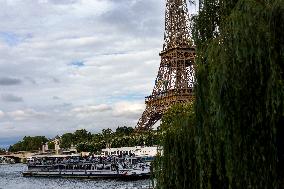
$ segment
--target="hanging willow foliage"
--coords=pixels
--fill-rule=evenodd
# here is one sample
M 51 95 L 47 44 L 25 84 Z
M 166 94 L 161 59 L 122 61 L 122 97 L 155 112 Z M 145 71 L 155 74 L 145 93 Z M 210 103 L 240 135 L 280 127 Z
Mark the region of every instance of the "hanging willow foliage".
M 156 169 L 155 175 L 157 182 L 157 188 L 162 189 L 170 189 L 195 188 L 198 186 L 198 182 L 195 181 L 198 179 L 197 170 L 197 165 L 195 155 L 196 151 L 195 132 L 195 114 L 193 110 L 193 104 L 179 104 L 174 106 L 163 116 L 162 123 L 160 128 L 161 138 L 161 142 L 163 149 L 163 155 L 157 158 L 155 164 L 156 162 L 155 171 Z
M 173 107 L 162 121 L 163 139 L 160 144 L 164 147 L 164 152 L 155 165 L 157 184 L 157 188 L 182 188 L 186 189 L 195 188 L 205 189 L 226 188 L 239 189 L 248 188 L 252 189 L 265 188 L 283 188 L 284 168 L 284 80 L 283 72 L 284 64 L 284 42 L 283 38 L 284 24 L 284 0 L 202 0 L 199 13 L 193 20 L 193 35 L 197 50 L 196 62 L 197 66 L 196 74 L 197 84 L 195 90 L 196 97 L 194 113 L 182 114 L 184 107 Z
M 280 23 L 283 18 L 283 2 L 277 1 L 239 0 L 241 1 L 220 1 L 218 15 L 220 24 L 216 26 L 218 35 L 212 35 L 202 44 L 197 43 L 198 53 L 197 64 L 199 65 L 196 91 L 197 101 L 196 107 L 199 136 L 200 137 L 199 154 L 202 184 L 201 188 L 278 188 L 277 169 L 278 158 L 276 141 L 280 126 L 284 127 L 283 116 L 283 69 L 283 39 L 281 42 L 281 33 L 276 33 L 277 27 L 284 27 Z M 197 18 L 197 24 L 205 24 Z M 197 26 L 194 31 L 200 31 Z M 276 27 L 275 22 L 280 24 Z

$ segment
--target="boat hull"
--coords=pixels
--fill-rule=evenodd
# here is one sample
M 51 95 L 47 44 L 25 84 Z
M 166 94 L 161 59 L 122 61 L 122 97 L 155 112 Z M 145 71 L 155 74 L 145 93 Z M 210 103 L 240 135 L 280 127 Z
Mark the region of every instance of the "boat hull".
M 22 173 L 24 177 L 35 177 L 64 178 L 69 178 L 88 179 L 114 179 L 129 180 L 133 180 L 146 179 L 150 178 L 150 173 L 139 173 L 135 174 L 131 173 L 132 174 L 127 174 L 127 172 L 119 173 L 108 173 L 93 171 L 26 171 Z

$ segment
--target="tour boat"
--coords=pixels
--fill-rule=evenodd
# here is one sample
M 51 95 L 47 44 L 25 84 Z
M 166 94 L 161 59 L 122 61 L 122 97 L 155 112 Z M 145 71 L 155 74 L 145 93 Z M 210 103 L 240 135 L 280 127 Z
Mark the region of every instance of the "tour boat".
M 23 172 L 23 177 L 48 177 L 79 178 L 84 178 L 93 179 L 97 178 L 106 179 L 145 179 L 150 177 L 150 163 L 140 162 L 135 158 L 127 158 L 125 159 L 117 159 L 114 161 L 87 161 L 75 160 L 56 163 L 48 161 L 41 163 L 28 163 L 28 170 Z

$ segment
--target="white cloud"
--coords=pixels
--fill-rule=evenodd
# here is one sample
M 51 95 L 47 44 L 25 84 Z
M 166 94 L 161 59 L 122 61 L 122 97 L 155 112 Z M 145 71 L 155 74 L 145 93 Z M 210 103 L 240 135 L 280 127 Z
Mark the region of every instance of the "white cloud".
M 117 117 L 132 118 L 136 118 L 142 113 L 145 108 L 145 105 L 141 103 L 137 102 L 130 102 L 126 101 L 124 102 L 120 102 L 115 104 L 114 106 L 113 115 Z
M 39 119 L 39 121 L 43 121 L 41 119 L 46 116 L 47 116 L 47 114 L 42 112 L 38 112 L 32 109 L 27 109 L 23 110 L 16 110 L 11 112 L 7 112 L 7 115 L 14 120 L 19 121 L 30 119 Z
M 7 130 L 9 131 L 12 130 L 16 129 L 15 128 L 11 122 L 5 122 L 0 125 L 2 125 L 1 129 L 4 130 L 8 131 Z
M 73 108 L 71 111 L 71 113 L 76 115 L 77 117 L 82 118 L 90 117 L 96 115 L 98 113 L 102 113 L 108 111 L 110 111 L 112 109 L 111 106 L 105 104 L 102 104 L 98 105 L 92 105 L 80 107 Z
M 4 117 L 5 115 L 5 113 L 4 112 L 0 110 L 0 119 Z

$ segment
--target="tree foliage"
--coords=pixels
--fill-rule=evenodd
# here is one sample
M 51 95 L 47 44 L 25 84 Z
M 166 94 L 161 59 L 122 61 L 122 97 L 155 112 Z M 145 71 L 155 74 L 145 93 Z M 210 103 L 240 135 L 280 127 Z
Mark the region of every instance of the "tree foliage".
M 25 136 L 22 140 L 13 145 L 9 147 L 9 151 L 13 152 L 20 151 L 35 151 L 41 149 L 42 145 L 48 141 L 48 140 L 46 137 L 42 136 L 34 136 L 36 137 Z
M 50 150 L 54 150 L 55 148 L 55 143 L 51 141 L 49 141 L 48 144 L 48 149 Z
M 179 120 L 180 116 L 173 114 L 166 123 L 166 127 L 173 127 L 174 131 L 170 129 L 165 136 L 168 136 L 167 140 L 163 140 L 162 144 L 165 148 L 164 156 L 158 164 L 162 170 L 164 177 L 157 177 L 158 188 L 199 188 L 203 189 L 224 188 L 231 188 L 235 189 L 248 188 L 254 189 L 261 188 L 283 188 L 281 181 L 284 177 L 283 173 L 284 155 L 283 151 L 284 139 L 284 82 L 283 78 L 284 58 L 284 41 L 283 37 L 284 25 L 284 6 L 282 0 L 201 0 L 199 14 L 193 18 L 193 36 L 196 47 L 196 75 L 197 83 L 195 89 L 195 111 L 196 121 L 193 126 L 185 120 Z M 174 166 L 180 166 L 177 161 L 196 162 L 190 170 L 186 165 L 182 169 L 187 169 L 186 173 L 175 170 Z M 169 166 L 165 166 L 168 160 L 176 155 L 176 163 Z M 181 153 L 180 150 L 190 145 L 194 146 L 187 152 Z M 185 135 L 192 136 L 190 140 L 183 138 L 180 142 L 181 132 Z M 188 125 L 192 130 L 182 130 L 183 125 Z M 192 177 L 195 183 L 188 182 Z M 173 148 L 168 149 L 171 143 Z
M 157 181 L 156 189 L 173 188 L 177 189 L 182 188 L 198 188 L 198 176 L 196 154 L 196 143 L 195 139 L 196 135 L 195 120 L 195 115 L 193 107 L 193 104 L 178 104 L 170 108 L 167 113 L 163 116 L 162 121 L 160 128 L 160 145 L 162 145 L 163 151 L 163 155 L 158 156 L 155 161 L 155 170 L 154 175 Z
M 158 136 L 157 131 L 152 130 L 141 134 L 136 133 L 132 127 L 122 126 L 124 127 L 118 127 L 115 132 L 110 129 L 103 129 L 101 133 L 97 133 L 93 134 L 84 129 L 77 130 L 73 133 L 67 133 L 63 134 L 60 138 L 60 148 L 67 149 L 72 146 L 76 147 L 78 152 L 95 152 L 93 153 L 99 152 L 104 148 L 111 147 L 116 148 L 128 146 L 136 146 L 141 145 L 152 146 L 158 144 Z M 39 139 L 39 137 L 24 137 L 23 141 L 21 141 L 13 145 L 9 149 L 9 151 L 30 151 L 37 150 L 41 149 L 42 145 L 48 142 L 48 149 L 54 149 L 55 145 L 53 141 L 48 139 L 44 137 Z
M 1 148 L 0 149 L 0 154 L 5 154 L 6 152 L 6 150 Z
M 196 97 L 197 126 L 200 139 L 199 152 L 202 188 L 277 188 L 277 147 L 276 143 L 279 127 L 284 125 L 283 120 L 283 69 L 283 37 L 280 31 L 284 30 L 280 20 L 283 20 L 283 1 L 234 0 L 234 1 L 203 1 L 203 8 L 196 20 L 194 29 L 198 58 Z M 209 28 L 210 32 L 202 34 L 203 30 Z
M 72 141 L 76 144 L 83 142 L 86 142 L 91 140 L 92 138 L 92 134 L 84 129 L 80 129 L 82 130 L 77 130 L 73 133 L 73 137 L 74 141 Z
M 118 127 L 115 132 L 110 129 L 103 129 L 101 133 L 92 134 L 84 129 L 75 131 L 74 133 L 66 133 L 61 136 L 61 141 L 60 148 L 70 148 L 73 144 L 79 152 L 85 151 L 90 152 L 97 152 L 101 151 L 101 149 L 109 147 L 118 148 L 118 147 L 131 146 L 145 145 L 150 146 L 157 144 L 158 139 L 158 135 L 156 131 L 150 131 L 146 133 L 141 134 L 137 134 L 132 127 L 122 126 L 124 127 Z
M 64 149 L 69 148 L 70 148 L 73 143 L 74 145 L 74 138 L 75 138 L 73 134 L 74 133 L 66 133 L 61 136 L 61 140 L 60 147 L 62 148 L 66 148 Z
M 115 132 L 116 134 L 116 136 L 124 136 L 124 135 L 128 136 L 133 133 L 134 129 L 131 127 L 124 126 L 122 127 L 118 127 Z

